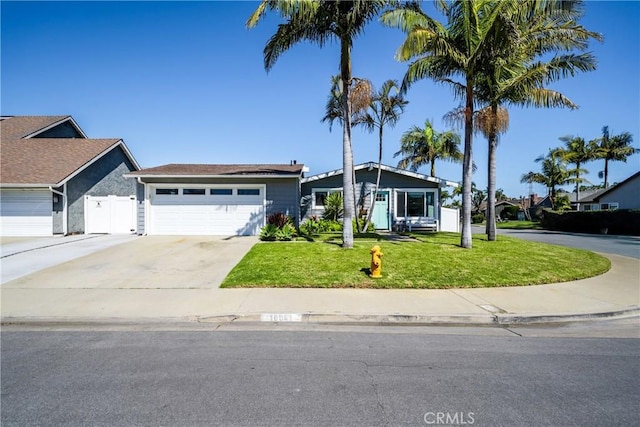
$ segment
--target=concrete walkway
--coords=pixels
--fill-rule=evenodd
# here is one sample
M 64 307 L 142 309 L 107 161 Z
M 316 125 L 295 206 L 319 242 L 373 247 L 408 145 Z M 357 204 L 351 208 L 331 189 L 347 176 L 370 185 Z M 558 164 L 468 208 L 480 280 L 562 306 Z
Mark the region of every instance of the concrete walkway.
M 603 254 L 612 261 L 612 270 L 600 276 L 572 282 L 524 287 L 435 290 L 302 289 L 230 289 L 208 288 L 87 288 L 10 286 L 1 288 L 2 323 L 75 322 L 88 323 L 155 322 L 285 322 L 383 324 L 474 324 L 486 325 L 563 321 L 591 318 L 640 314 L 640 260 L 617 255 Z

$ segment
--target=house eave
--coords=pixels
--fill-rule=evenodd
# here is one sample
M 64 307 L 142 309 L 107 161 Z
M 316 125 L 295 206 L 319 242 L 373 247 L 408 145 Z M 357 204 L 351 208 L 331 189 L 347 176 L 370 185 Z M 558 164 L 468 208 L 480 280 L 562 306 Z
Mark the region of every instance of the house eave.
M 142 174 L 129 173 L 124 174 L 125 178 L 139 178 L 144 181 L 145 178 L 156 179 L 213 179 L 211 178 L 220 179 L 237 179 L 235 178 L 247 179 L 251 178 L 256 179 L 273 179 L 299 179 L 300 175 L 296 174 L 284 175 L 277 175 L 261 174 L 257 175 L 249 174 L 182 174 L 157 174 L 152 175 L 148 174 Z
M 4 189 L 15 188 L 22 188 L 29 189 L 34 188 L 32 189 L 39 188 L 47 189 L 50 187 L 58 187 L 62 184 L 50 183 L 0 183 L 0 188 L 6 188 Z
M 461 184 L 457 182 L 447 180 L 427 175 L 392 167 L 385 165 L 381 165 L 381 169 L 385 171 L 402 175 L 435 183 L 441 186 L 452 187 L 457 187 Z M 311 176 L 301 180 L 302 183 L 306 183 L 315 181 L 342 174 L 344 169 L 337 169 L 327 172 Z M 364 169 L 377 169 L 378 164 L 374 162 L 368 162 L 354 166 L 354 170 L 356 171 Z

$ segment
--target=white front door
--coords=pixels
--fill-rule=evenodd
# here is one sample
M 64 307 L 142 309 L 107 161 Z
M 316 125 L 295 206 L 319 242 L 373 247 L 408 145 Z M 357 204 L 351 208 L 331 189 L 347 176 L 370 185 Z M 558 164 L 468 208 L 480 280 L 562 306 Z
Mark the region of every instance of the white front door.
M 85 196 L 85 234 L 130 234 L 136 231 L 137 216 L 136 201 L 135 196 Z
M 49 236 L 53 234 L 52 203 L 52 193 L 47 189 L 2 189 L 0 192 L 0 235 L 5 236 Z

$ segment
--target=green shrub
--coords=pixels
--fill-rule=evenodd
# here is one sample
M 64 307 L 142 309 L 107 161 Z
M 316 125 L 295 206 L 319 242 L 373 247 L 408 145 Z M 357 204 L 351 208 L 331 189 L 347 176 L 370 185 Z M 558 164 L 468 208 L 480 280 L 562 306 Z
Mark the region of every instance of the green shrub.
M 267 224 L 266 226 L 261 229 L 259 239 L 265 241 L 275 241 L 277 238 L 277 234 L 279 230 L 277 226 L 274 224 Z
M 640 236 L 640 210 L 629 210 L 625 209 L 606 211 L 566 211 L 561 213 L 544 209 L 541 215 L 541 225 L 546 229 L 559 231 L 600 234 L 631 235 Z
M 485 219 L 483 214 L 479 213 L 479 214 L 472 215 L 471 222 L 474 224 L 478 223 L 482 223 L 484 220 Z
M 325 211 L 322 218 L 336 221 L 343 217 L 343 198 L 342 193 L 338 192 L 334 192 L 329 194 L 325 199 Z
M 276 236 L 277 240 L 285 241 L 289 241 L 293 239 L 296 235 L 296 231 L 295 227 L 291 224 L 289 223 L 285 223 L 281 228 L 276 231 Z
M 323 219 L 319 221 L 320 227 L 320 232 L 323 233 L 339 232 L 342 231 L 342 222 L 335 220 Z
M 365 230 L 363 229 L 366 222 L 366 218 L 360 218 L 362 219 L 358 219 L 359 225 L 362 233 L 373 232 L 375 232 L 375 227 L 373 223 L 370 223 L 368 228 Z M 356 219 L 353 219 L 352 222 L 353 232 L 355 233 L 357 232 L 356 223 Z
M 308 236 L 314 236 L 320 233 L 320 224 L 317 218 L 314 217 L 307 220 L 300 225 L 300 230 L 301 234 Z

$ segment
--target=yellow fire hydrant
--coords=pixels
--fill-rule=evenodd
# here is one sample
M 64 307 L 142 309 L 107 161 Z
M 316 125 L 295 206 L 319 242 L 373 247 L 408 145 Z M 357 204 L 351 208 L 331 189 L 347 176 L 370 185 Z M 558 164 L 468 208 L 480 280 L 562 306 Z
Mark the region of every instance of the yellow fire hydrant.
M 381 259 L 383 255 L 380 246 L 376 245 L 371 248 L 370 252 L 372 256 L 371 263 L 371 272 L 370 277 L 375 278 L 381 278 L 381 272 L 382 264 Z

